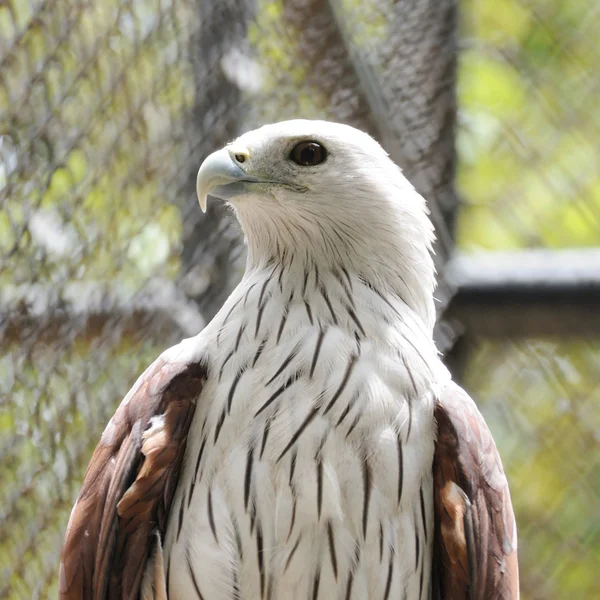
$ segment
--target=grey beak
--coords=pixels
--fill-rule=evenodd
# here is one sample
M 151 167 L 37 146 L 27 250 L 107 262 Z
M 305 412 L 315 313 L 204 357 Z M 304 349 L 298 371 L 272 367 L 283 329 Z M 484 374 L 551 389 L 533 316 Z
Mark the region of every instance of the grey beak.
M 225 199 L 235 196 L 243 191 L 243 183 L 255 183 L 261 180 L 248 174 L 234 161 L 234 155 L 241 151 L 224 148 L 213 153 L 206 158 L 200 167 L 197 177 L 197 185 L 196 189 L 199 203 L 202 211 L 206 213 L 206 202 L 209 194 Z M 247 150 L 243 149 L 245 154 L 249 155 Z

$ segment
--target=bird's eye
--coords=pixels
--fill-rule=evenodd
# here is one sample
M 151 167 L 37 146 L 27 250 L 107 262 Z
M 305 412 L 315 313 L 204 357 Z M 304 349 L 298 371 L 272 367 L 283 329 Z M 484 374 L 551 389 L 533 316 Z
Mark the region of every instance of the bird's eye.
M 318 143 L 313 141 L 305 141 L 296 145 L 291 152 L 290 157 L 292 161 L 301 166 L 315 166 L 322 163 L 326 159 L 327 153 L 325 147 Z

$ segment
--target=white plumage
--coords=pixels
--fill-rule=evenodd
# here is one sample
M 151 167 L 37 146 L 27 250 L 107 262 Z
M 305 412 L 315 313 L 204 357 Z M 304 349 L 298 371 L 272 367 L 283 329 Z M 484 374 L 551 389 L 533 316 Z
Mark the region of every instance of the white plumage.
M 204 209 L 207 193 L 229 200 L 247 237 L 248 261 L 245 276 L 211 323 L 199 334 L 166 351 L 140 378 L 110 421 L 94 454 L 68 526 L 61 562 L 61 600 L 141 597 L 145 600 L 335 600 L 518 599 L 515 524 L 506 480 L 492 437 L 471 399 L 455 385 L 438 357 L 432 337 L 434 269 L 430 254 L 433 232 L 423 201 L 374 139 L 346 125 L 315 121 L 288 121 L 250 132 L 206 159 L 198 173 L 198 196 Z
M 172 510 L 165 545 L 166 560 L 170 562 L 170 598 L 212 598 L 345 598 L 428 597 L 432 533 L 423 531 L 424 524 L 432 522 L 433 396 L 431 385 L 446 376 L 431 339 L 432 314 L 430 292 L 433 272 L 424 241 L 431 236 L 422 201 L 379 147 L 366 135 L 339 124 L 291 122 L 252 132 L 235 143 L 251 150 L 250 166 L 275 163 L 288 138 L 300 135 L 326 143 L 329 154 L 325 167 L 332 177 L 321 177 L 307 193 L 281 189 L 271 198 L 240 197 L 233 202 L 249 240 L 250 258 L 246 276 L 210 325 L 188 347 L 207 352 L 209 374 L 192 427 L 184 472 L 173 505 L 186 507 L 180 521 L 179 510 Z M 302 232 L 323 227 L 323 217 L 343 235 L 350 230 L 344 249 L 324 232 L 298 240 Z M 424 302 L 414 293 L 412 308 L 402 297 L 403 278 L 419 278 Z M 407 264 L 406 254 L 416 253 L 420 253 L 418 264 Z M 378 242 L 385 253 L 375 253 Z M 290 202 L 296 214 L 290 218 Z M 263 211 L 275 222 L 266 221 Z

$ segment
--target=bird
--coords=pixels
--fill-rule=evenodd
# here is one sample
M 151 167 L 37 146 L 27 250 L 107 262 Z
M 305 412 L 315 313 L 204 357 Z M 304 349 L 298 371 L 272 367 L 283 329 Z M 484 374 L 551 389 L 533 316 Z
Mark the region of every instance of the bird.
M 204 212 L 208 195 L 226 202 L 241 225 L 247 248 L 246 273 L 217 314 L 199 333 L 164 351 L 138 379 L 104 429 L 86 472 L 66 529 L 59 570 L 59 595 L 62 600 L 90 599 L 199 600 L 515 599 L 519 597 L 516 523 L 506 476 L 493 437 L 474 401 L 452 378 L 434 343 L 436 273 L 432 256 L 434 232 L 425 201 L 373 137 L 344 123 L 298 119 L 269 124 L 244 134 L 203 160 L 197 175 L 197 197 Z

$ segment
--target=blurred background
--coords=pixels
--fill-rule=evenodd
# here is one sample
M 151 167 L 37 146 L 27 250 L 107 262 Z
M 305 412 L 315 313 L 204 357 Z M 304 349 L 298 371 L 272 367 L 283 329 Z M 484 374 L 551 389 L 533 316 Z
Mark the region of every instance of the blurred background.
M 599 60 L 600 2 L 593 0 L 114 0 L 2 0 L 0 8 L 0 598 L 55 598 L 58 555 L 68 515 L 90 455 L 108 418 L 141 371 L 168 345 L 199 332 L 243 273 L 244 249 L 237 226 L 217 202 L 202 216 L 195 199 L 194 182 L 202 158 L 243 131 L 265 122 L 292 117 L 322 117 L 347 122 L 374 134 L 428 200 L 438 233 L 437 261 L 440 278 L 438 343 L 456 377 L 477 400 L 494 434 L 508 473 L 519 526 L 522 598 L 526 599 L 600 598 L 600 89 Z

